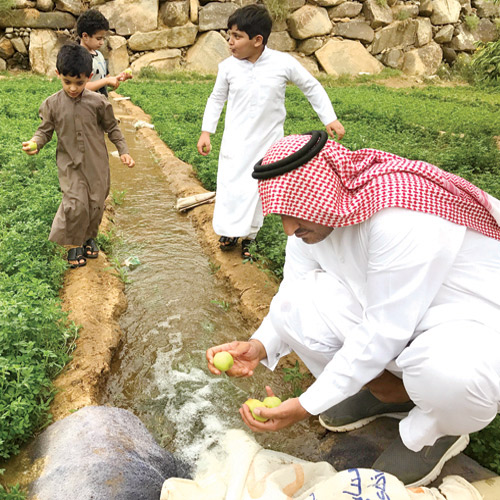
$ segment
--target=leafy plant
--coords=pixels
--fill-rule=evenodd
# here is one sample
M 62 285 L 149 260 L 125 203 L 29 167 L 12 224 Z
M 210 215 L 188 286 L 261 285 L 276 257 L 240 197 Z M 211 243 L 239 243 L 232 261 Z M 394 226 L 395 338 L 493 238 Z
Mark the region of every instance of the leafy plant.
M 478 47 L 471 64 L 472 69 L 476 72 L 478 81 L 485 81 L 489 80 L 496 81 L 500 78 L 500 40 L 487 43 L 478 42 Z
M 474 15 L 466 15 L 464 19 L 464 23 L 467 28 L 471 31 L 473 31 L 478 27 L 480 20 L 478 16 Z
M 133 282 L 128 276 L 128 269 L 126 266 L 122 266 L 119 259 L 116 257 L 112 257 L 111 260 L 112 266 L 104 268 L 104 270 L 109 272 L 113 270 L 112 274 L 120 279 L 121 282 L 125 284 L 129 284 Z
M 113 206 L 121 206 L 123 203 L 125 199 L 127 192 L 127 190 L 112 190 L 111 193 L 111 199 Z
M 410 16 L 410 12 L 407 10 L 402 9 L 398 11 L 396 16 L 397 20 L 402 21 L 408 20 Z
M 273 20 L 277 21 L 281 21 L 286 20 L 289 12 L 289 7 L 287 1 L 279 0 L 264 0 L 264 3 L 268 10 Z
M 309 373 L 301 373 L 299 363 L 300 362 L 296 361 L 294 366 L 290 368 L 282 367 L 283 375 L 283 380 L 291 385 L 291 395 L 287 395 L 284 399 L 299 397 L 304 391 L 304 386 L 307 381 L 311 377 Z
M 15 4 L 14 0 L 0 0 L 0 13 L 5 12 L 13 8 Z
M 226 312 L 231 308 L 231 303 L 222 299 L 213 299 L 215 300 L 211 300 L 210 303 L 215 304 Z

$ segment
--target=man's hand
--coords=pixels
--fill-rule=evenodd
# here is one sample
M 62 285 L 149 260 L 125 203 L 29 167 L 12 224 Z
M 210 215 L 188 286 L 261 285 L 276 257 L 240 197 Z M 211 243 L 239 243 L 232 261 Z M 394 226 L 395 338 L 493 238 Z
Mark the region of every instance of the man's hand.
M 310 415 L 302 406 L 297 398 L 292 398 L 285 401 L 275 408 L 271 408 L 259 407 L 254 409 L 254 413 L 261 417 L 270 419 L 265 422 L 260 422 L 253 418 L 250 410 L 246 404 L 243 404 L 239 411 L 244 423 L 254 432 L 265 432 L 276 431 L 290 426 L 300 421 L 309 417 Z M 268 396 L 274 396 L 273 392 L 269 386 L 266 386 L 266 391 Z
M 345 130 L 343 126 L 340 122 L 339 120 L 335 120 L 327 125 L 326 126 L 327 133 L 334 139 L 335 139 L 335 133 L 337 136 L 337 140 L 340 141 L 343 137 L 345 134 Z
M 227 351 L 231 354 L 234 360 L 233 366 L 226 372 L 228 376 L 237 377 L 248 377 L 252 376 L 261 359 L 264 359 L 267 355 L 264 347 L 258 340 L 253 340 L 246 342 L 234 341 L 230 343 L 224 344 L 210 348 L 206 352 L 206 357 L 208 364 L 208 368 L 210 372 L 216 375 L 222 374 L 213 364 L 213 358 L 217 352 Z
M 210 133 L 205 131 L 201 133 L 199 140 L 197 144 L 197 149 L 200 154 L 204 156 L 207 156 L 210 152 L 211 150 Z
M 134 167 L 135 163 L 135 162 L 132 157 L 128 154 L 122 154 L 120 157 L 121 160 L 123 164 L 127 165 L 130 168 Z

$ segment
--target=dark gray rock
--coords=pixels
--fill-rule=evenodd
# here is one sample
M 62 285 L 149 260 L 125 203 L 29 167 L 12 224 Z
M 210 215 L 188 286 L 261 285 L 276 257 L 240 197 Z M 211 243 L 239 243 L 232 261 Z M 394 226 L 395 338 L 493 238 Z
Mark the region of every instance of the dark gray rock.
M 158 500 L 164 480 L 170 477 L 189 477 L 188 467 L 158 445 L 139 419 L 131 413 L 123 409 L 101 406 L 89 406 L 81 409 L 77 412 L 49 426 L 33 443 L 32 454 L 33 461 L 43 460 L 45 464 L 41 476 L 30 485 L 29 498 L 40 500 L 67 500 L 73 498 L 80 500 Z

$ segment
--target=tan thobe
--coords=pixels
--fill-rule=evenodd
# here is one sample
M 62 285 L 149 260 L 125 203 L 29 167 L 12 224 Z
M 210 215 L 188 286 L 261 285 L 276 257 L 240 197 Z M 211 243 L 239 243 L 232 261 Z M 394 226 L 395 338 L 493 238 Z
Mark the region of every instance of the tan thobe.
M 49 240 L 62 245 L 82 245 L 88 238 L 95 238 L 103 215 L 105 200 L 109 192 L 110 178 L 108 153 L 103 133 L 107 133 L 109 138 L 116 146 L 120 155 L 128 153 L 125 140 L 120 130 L 111 105 L 103 95 L 85 89 L 77 99 L 71 98 L 62 90 L 43 101 L 39 113 L 42 122 L 33 137 L 40 150 L 51 138 L 56 130 L 58 141 L 56 155 L 59 181 L 63 197 L 52 224 Z

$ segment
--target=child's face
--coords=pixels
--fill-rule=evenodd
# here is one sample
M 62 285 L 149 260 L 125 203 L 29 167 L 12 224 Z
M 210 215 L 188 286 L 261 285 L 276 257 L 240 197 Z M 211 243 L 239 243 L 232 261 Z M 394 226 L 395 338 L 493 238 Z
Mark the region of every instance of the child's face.
M 238 59 L 244 60 L 245 59 L 254 62 L 258 59 L 262 52 L 263 48 L 262 40 L 263 42 L 262 35 L 257 35 L 251 39 L 246 32 L 240 31 L 236 25 L 234 24 L 228 32 L 229 36 L 229 47 L 232 53 L 232 55 Z
M 71 98 L 75 99 L 80 96 L 85 88 L 85 86 L 89 79 L 85 74 L 81 74 L 78 76 L 63 75 L 56 71 L 57 75 L 61 81 L 63 89 L 67 95 Z
M 99 30 L 90 37 L 87 33 L 83 33 L 81 37 L 81 44 L 88 50 L 92 53 L 101 48 L 106 38 L 107 32 L 106 30 Z

